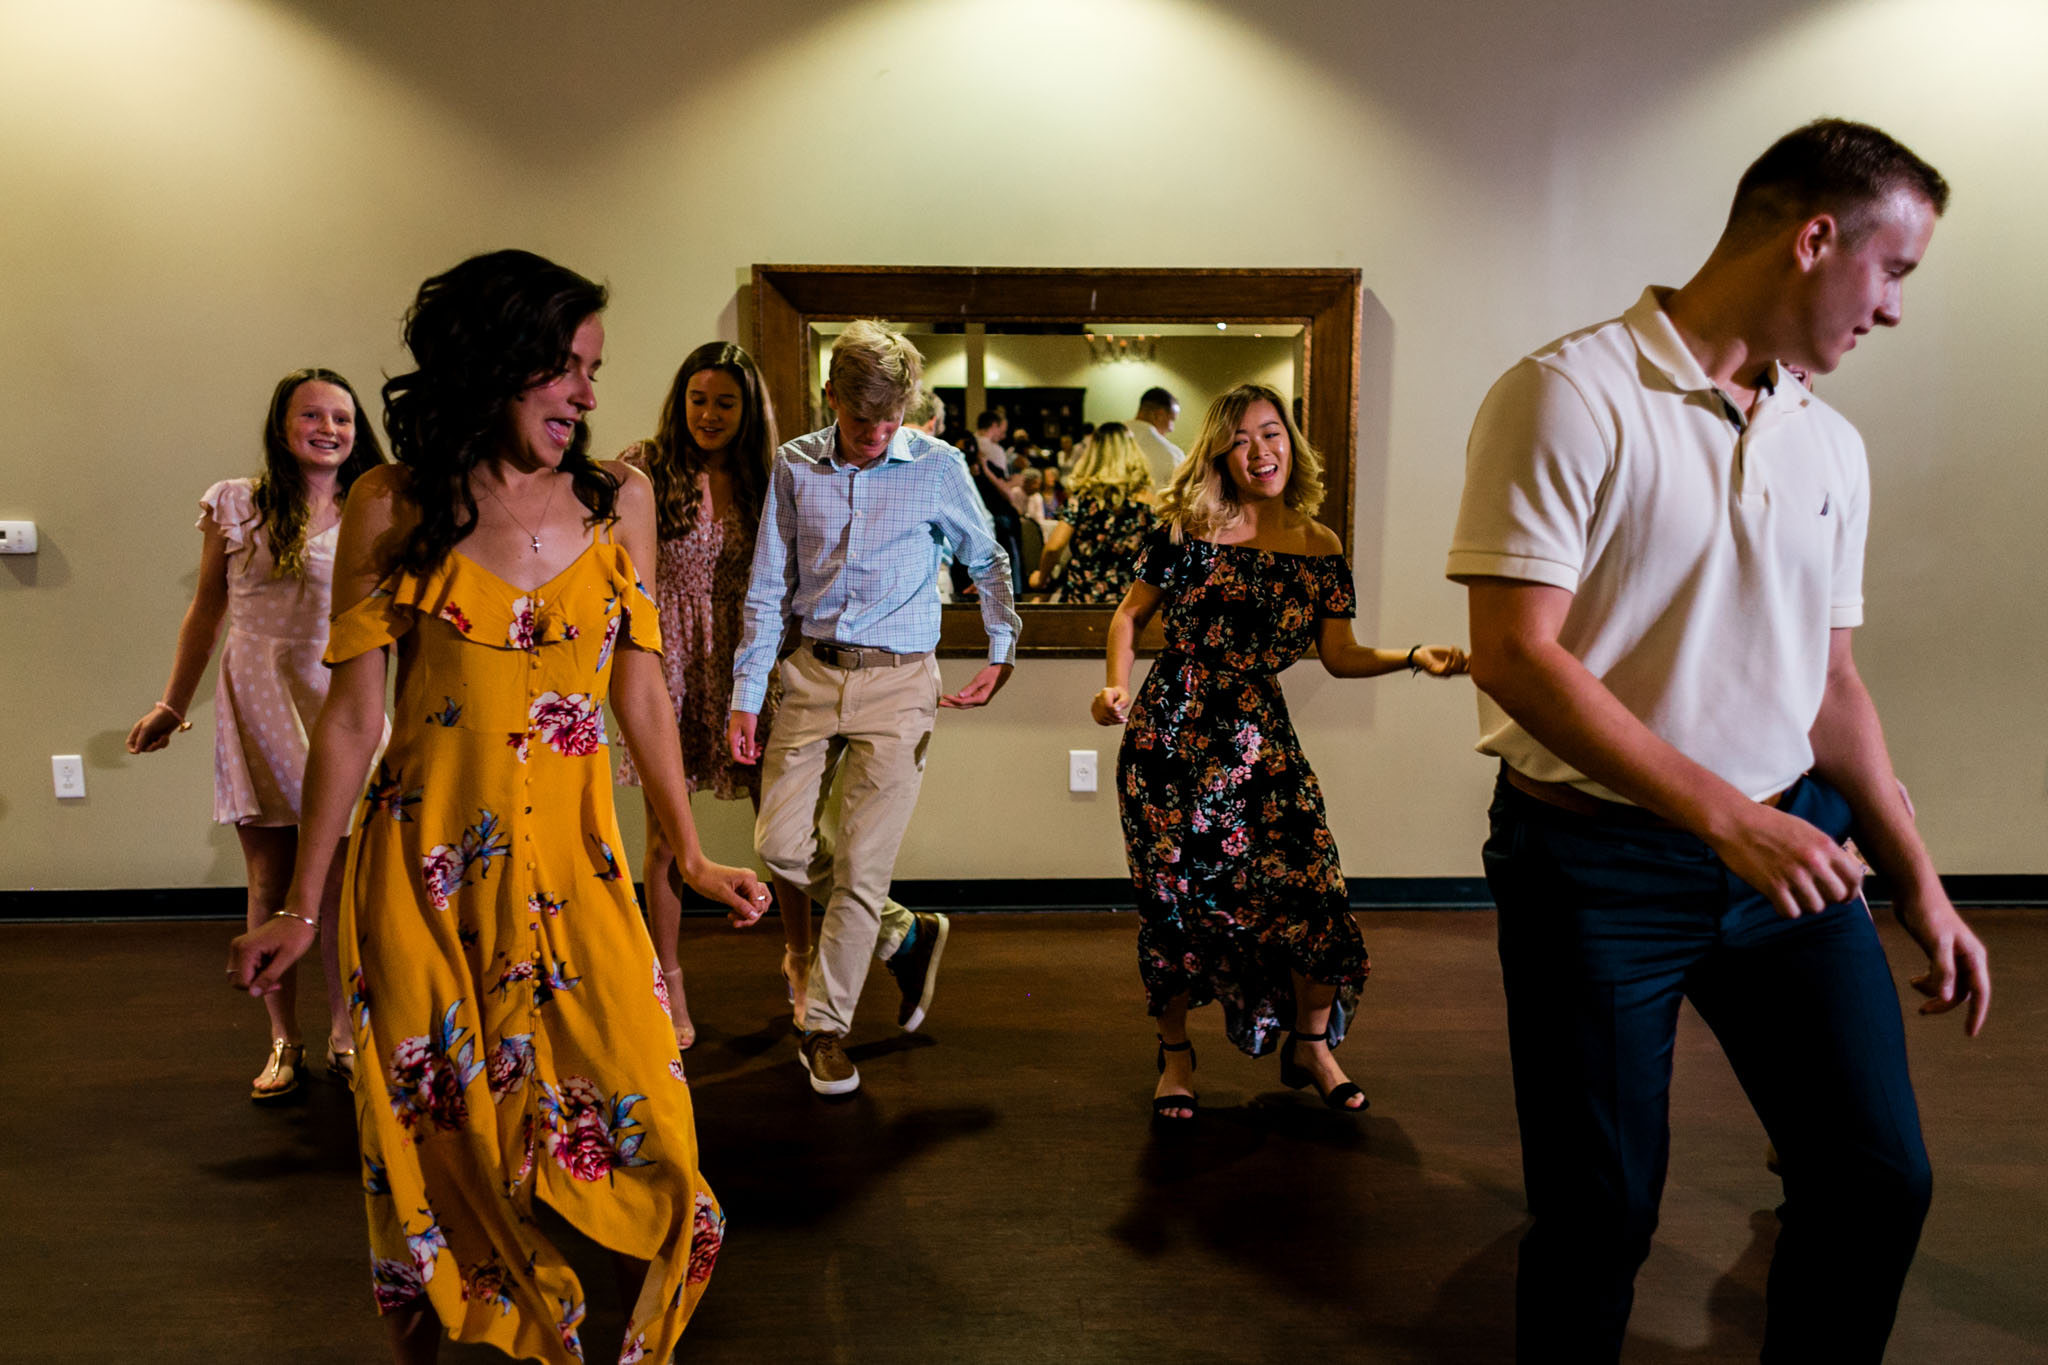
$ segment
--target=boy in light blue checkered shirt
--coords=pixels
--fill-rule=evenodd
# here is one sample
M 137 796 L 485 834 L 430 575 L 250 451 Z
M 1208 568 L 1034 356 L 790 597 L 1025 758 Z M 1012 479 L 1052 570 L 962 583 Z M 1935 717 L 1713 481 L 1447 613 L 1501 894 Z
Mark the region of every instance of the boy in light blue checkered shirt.
M 936 710 L 985 705 L 1010 677 L 1021 622 L 1013 608 L 1009 559 L 989 535 L 976 491 L 952 449 L 901 422 L 922 378 L 922 358 L 907 338 L 877 322 L 852 323 L 834 346 L 826 396 L 835 424 L 786 443 L 779 452 L 764 505 L 736 664 L 728 740 L 736 761 L 765 765 L 755 843 L 765 863 L 826 907 L 811 969 L 800 1059 L 821 1095 L 857 1090 L 860 1076 L 842 1047 L 871 958 L 886 960 L 902 993 L 898 1025 L 915 1030 L 928 1012 L 950 924 L 943 915 L 908 912 L 887 899 L 896 855 L 916 799 Z M 960 692 L 941 697 L 935 657 L 942 609 L 934 584 L 944 542 L 977 583 L 990 660 Z M 835 780 L 843 776 L 844 798 L 836 843 L 821 837 L 817 822 Z M 765 742 L 758 731 L 772 670 L 782 681 L 783 697 Z M 793 626 L 797 647 L 777 664 L 775 653 Z

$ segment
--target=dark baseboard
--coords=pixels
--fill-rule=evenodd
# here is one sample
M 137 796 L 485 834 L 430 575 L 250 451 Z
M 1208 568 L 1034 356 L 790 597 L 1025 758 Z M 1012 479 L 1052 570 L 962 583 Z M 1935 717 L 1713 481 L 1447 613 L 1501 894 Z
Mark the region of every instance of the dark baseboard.
M 100 921 L 239 920 L 244 914 L 243 890 L 237 887 L 127 890 L 0 890 L 0 921 Z M 1135 906 L 1129 883 L 1120 877 L 1089 879 L 942 879 L 897 881 L 891 892 L 912 908 L 962 912 L 1132 911 Z M 1490 909 L 1492 904 L 1484 880 L 1475 877 L 1349 878 L 1350 903 L 1355 911 Z M 1957 905 L 1968 907 L 2048 908 L 2048 874 L 1946 876 L 1944 883 Z M 1868 890 L 1873 903 L 1889 904 L 1883 882 L 1873 880 Z M 717 912 L 707 901 L 686 905 L 686 913 L 709 915 Z

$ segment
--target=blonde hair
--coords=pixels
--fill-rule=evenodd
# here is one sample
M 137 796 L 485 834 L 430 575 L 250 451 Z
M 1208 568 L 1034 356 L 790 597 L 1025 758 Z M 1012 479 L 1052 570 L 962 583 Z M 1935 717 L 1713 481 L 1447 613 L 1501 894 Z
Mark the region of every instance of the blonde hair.
M 922 378 L 922 357 L 914 345 L 900 333 L 875 320 L 861 319 L 851 323 L 833 345 L 828 380 L 835 400 L 861 419 L 900 418 L 919 390 Z
M 905 413 L 905 421 L 907 425 L 921 426 L 930 421 L 943 410 L 943 403 L 934 390 L 927 388 L 920 388 Z
M 1230 528 L 1243 514 L 1238 492 L 1227 471 L 1228 456 L 1245 413 L 1257 402 L 1270 403 L 1287 435 L 1291 456 L 1290 478 L 1282 496 L 1286 507 L 1311 518 L 1323 501 L 1322 462 L 1318 453 L 1306 442 L 1293 421 L 1288 402 L 1275 390 L 1263 384 L 1242 384 L 1216 399 L 1209 407 L 1196 440 L 1176 470 L 1159 503 L 1159 516 L 1170 525 L 1175 539 L 1208 537 Z
M 1100 426 L 1084 447 L 1067 481 L 1067 488 L 1074 498 L 1099 497 L 1113 506 L 1152 488 L 1152 472 L 1149 464 L 1127 426 L 1111 421 Z

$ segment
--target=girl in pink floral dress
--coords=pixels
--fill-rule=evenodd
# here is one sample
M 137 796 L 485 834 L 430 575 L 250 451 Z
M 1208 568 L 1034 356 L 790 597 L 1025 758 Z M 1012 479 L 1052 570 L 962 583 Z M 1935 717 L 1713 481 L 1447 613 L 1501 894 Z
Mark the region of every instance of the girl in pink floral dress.
M 290 879 L 297 840 L 309 730 L 327 693 L 328 675 L 320 659 L 327 642 L 331 579 L 341 507 L 356 477 L 385 459 L 353 390 L 340 374 L 324 369 L 302 369 L 285 376 L 274 389 L 264 427 L 265 469 L 259 477 L 218 481 L 201 497 L 203 544 L 198 585 L 180 631 L 172 673 L 161 699 L 135 723 L 126 742 L 132 755 L 162 750 L 174 734 L 191 728 L 186 716 L 201 677 L 226 625 L 214 696 L 216 719 L 214 820 L 236 826 L 248 874 L 247 914 L 252 927 L 281 901 Z M 296 1091 L 304 1060 L 293 978 L 266 1000 L 271 1030 L 270 1053 L 250 1095 L 257 1102 L 273 1101 Z M 346 1080 L 354 1059 L 339 972 L 334 920 L 328 917 L 321 946 L 329 1009 L 328 1068 Z M 330 909 L 339 895 L 338 876 L 325 889 Z
M 691 351 L 682 362 L 663 407 L 657 435 L 626 450 L 624 461 L 647 472 L 655 489 L 660 537 L 655 578 L 668 687 L 673 700 L 690 792 L 708 788 L 719 801 L 745 797 L 759 807 L 760 768 L 734 763 L 725 744 L 734 652 L 743 630 L 742 612 L 769 468 L 777 443 L 775 425 L 755 361 L 737 345 L 713 341 Z M 651 933 L 666 977 L 679 1048 L 695 1042 L 677 952 L 681 905 L 668 880 L 675 855 L 649 818 L 644 872 Z M 783 971 L 799 1015 L 811 939 L 810 904 L 803 892 L 777 878 L 773 884 L 785 935 Z M 619 782 L 640 785 L 629 755 L 620 765 Z

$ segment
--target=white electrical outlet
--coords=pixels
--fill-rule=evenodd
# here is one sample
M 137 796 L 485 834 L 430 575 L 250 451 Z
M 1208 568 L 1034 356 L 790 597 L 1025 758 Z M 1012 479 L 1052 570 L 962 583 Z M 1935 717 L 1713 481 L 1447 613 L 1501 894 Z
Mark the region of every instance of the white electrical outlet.
M 1092 749 L 1069 750 L 1069 791 L 1076 793 L 1091 793 L 1097 791 L 1097 751 Z
M 0 521 L 0 554 L 35 554 L 37 550 L 37 533 L 34 521 Z
M 58 755 L 52 757 L 53 775 L 55 794 L 59 799 L 70 799 L 83 798 L 86 794 L 82 757 L 77 755 Z

